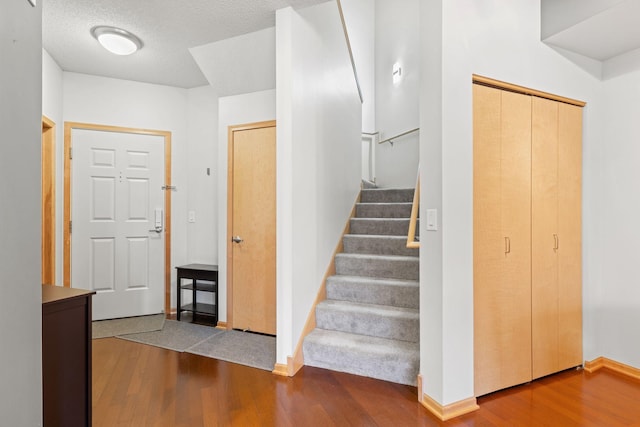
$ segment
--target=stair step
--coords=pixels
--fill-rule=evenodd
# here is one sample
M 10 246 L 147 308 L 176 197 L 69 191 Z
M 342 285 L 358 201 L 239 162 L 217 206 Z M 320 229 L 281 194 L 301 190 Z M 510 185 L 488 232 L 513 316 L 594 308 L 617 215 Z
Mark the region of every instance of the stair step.
M 317 327 L 321 329 L 338 331 L 390 339 L 415 342 L 419 341 L 419 311 L 414 309 L 332 300 L 324 300 L 316 306 L 316 319 Z
M 356 203 L 356 217 L 361 218 L 410 218 L 411 215 L 412 203 L 409 202 L 405 203 Z
M 368 180 L 362 179 L 362 188 L 365 189 L 371 189 L 378 188 L 374 181 L 372 182 Z
M 350 221 L 350 234 L 386 235 L 407 236 L 409 227 L 410 219 L 406 218 L 402 219 L 398 218 L 352 218 Z
M 335 258 L 336 273 L 340 275 L 373 277 L 382 278 L 414 280 L 418 280 L 419 276 L 419 257 L 379 255 L 355 254 L 338 253 Z
M 419 250 L 415 248 L 407 248 L 406 245 L 407 240 L 406 236 L 363 235 L 355 234 L 344 235 L 343 242 L 345 253 L 371 254 L 386 255 L 419 256 Z
M 414 189 L 379 189 L 363 189 L 361 193 L 361 203 L 382 203 L 413 202 Z
M 326 284 L 327 290 L 327 299 L 356 302 L 419 309 L 419 282 L 408 280 L 385 279 L 357 276 L 351 276 L 335 275 L 329 277 Z
M 413 342 L 393 340 L 334 331 L 330 331 L 316 328 L 304 340 L 303 349 L 305 365 L 370 377 L 402 384 L 415 386 L 419 369 L 419 344 Z

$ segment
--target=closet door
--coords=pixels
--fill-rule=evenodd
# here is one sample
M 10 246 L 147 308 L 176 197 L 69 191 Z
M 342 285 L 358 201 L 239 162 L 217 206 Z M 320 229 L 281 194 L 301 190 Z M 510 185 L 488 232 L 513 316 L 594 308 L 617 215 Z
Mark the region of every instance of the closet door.
M 559 239 L 558 222 L 559 203 L 558 192 L 558 102 L 532 96 L 532 279 L 532 377 L 537 378 L 558 371 L 559 323 L 558 251 L 556 247 Z
M 533 97 L 532 102 L 532 371 L 534 379 L 582 364 L 581 280 L 581 148 L 582 108 L 564 103 Z
M 559 238 L 557 256 L 558 254 L 559 312 L 559 328 L 558 371 L 579 365 L 583 362 L 582 353 L 582 279 L 581 272 L 582 246 L 581 235 L 582 223 L 581 219 L 582 135 L 582 107 L 559 103 L 559 124 L 558 177 L 559 199 L 558 234 Z
M 500 389 L 529 381 L 531 377 L 531 233 L 530 213 L 531 205 L 531 97 L 474 84 L 474 325 L 475 395 L 481 395 Z

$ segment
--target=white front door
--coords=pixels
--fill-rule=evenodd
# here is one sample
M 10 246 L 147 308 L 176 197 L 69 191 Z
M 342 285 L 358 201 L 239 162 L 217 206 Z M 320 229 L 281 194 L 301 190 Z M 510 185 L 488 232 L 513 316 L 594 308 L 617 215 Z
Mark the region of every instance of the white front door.
M 164 138 L 160 136 L 95 130 L 72 129 L 73 149 L 72 174 L 71 287 L 97 291 L 93 301 L 93 320 L 161 313 L 164 305 L 164 189 Z

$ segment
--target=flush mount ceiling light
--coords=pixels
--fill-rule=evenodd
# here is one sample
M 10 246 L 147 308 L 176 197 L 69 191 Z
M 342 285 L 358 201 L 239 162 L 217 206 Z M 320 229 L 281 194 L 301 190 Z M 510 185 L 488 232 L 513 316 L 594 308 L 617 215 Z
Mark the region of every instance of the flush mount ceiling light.
M 129 55 L 140 49 L 143 45 L 141 40 L 133 34 L 125 30 L 109 26 L 96 26 L 91 29 L 91 34 L 104 48 L 113 53 L 119 55 Z

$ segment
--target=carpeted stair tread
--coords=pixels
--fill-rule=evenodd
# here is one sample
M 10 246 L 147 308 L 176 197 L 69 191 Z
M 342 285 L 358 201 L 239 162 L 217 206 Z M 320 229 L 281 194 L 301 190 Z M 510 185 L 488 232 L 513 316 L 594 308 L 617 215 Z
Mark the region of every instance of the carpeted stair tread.
M 327 299 L 339 300 L 399 307 L 413 308 L 415 309 L 419 308 L 419 282 L 414 280 L 387 279 L 358 276 L 335 275 L 329 277 L 326 284 L 327 288 Z
M 303 350 L 305 365 L 361 375 L 402 384 L 415 385 L 419 367 L 419 249 L 406 249 L 406 242 L 414 193 L 414 189 L 369 189 L 364 183 L 360 201 L 356 206 L 355 218 L 350 219 L 350 230 L 343 240 L 343 252 L 334 256 L 336 274 L 326 280 L 326 299 L 316 306 L 315 316 L 316 328 L 303 340 Z
M 333 330 L 390 339 L 417 342 L 419 338 L 419 311 L 415 309 L 378 305 L 332 300 L 325 300 L 318 304 L 316 310 L 316 321 L 318 329 Z
M 368 180 L 362 179 L 362 188 L 365 189 L 371 189 L 378 188 L 375 182 L 370 181 Z
M 411 215 L 412 203 L 408 202 L 404 203 L 356 203 L 356 218 L 409 218 Z
M 407 236 L 397 236 L 348 234 L 343 237 L 344 253 L 373 254 L 382 255 L 419 256 L 419 250 L 415 248 L 406 248 Z
M 388 235 L 407 236 L 409 227 L 410 219 L 408 218 L 352 218 L 350 221 L 350 234 Z
M 414 189 L 384 189 L 379 188 L 375 189 L 363 189 L 361 193 L 361 198 L 360 202 L 365 203 L 400 203 L 413 202 Z
M 377 255 L 338 253 L 335 258 L 336 273 L 340 275 L 359 276 L 413 280 L 418 280 L 419 276 L 419 258 L 410 256 Z
M 414 342 L 394 340 L 335 331 L 331 331 L 315 328 L 305 339 L 303 344 L 304 356 L 306 365 L 359 375 L 415 386 L 419 367 L 419 344 Z

